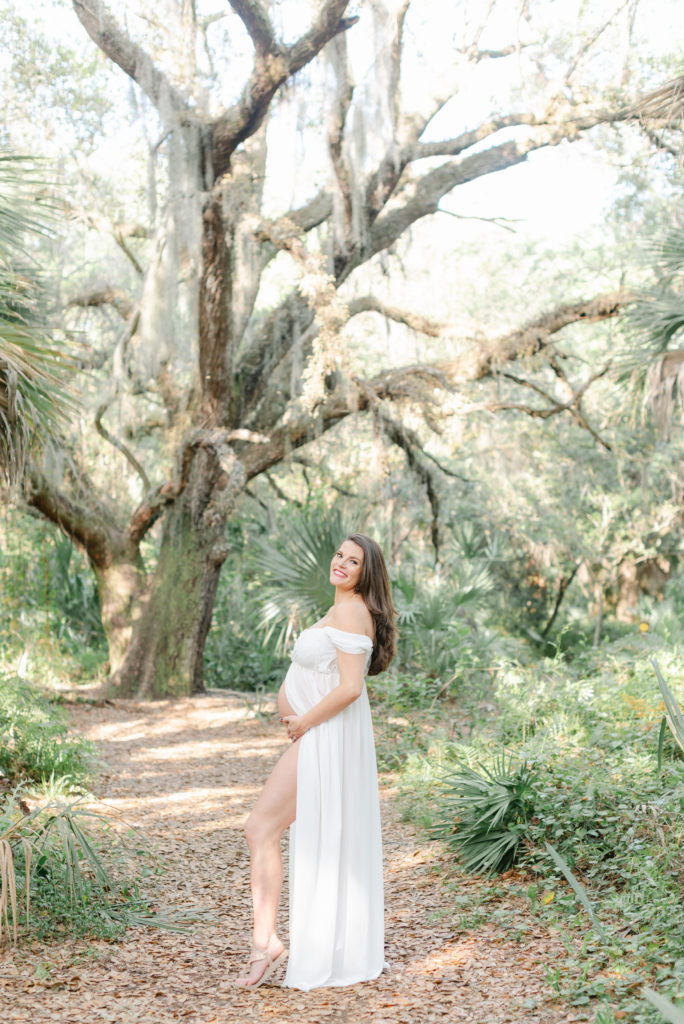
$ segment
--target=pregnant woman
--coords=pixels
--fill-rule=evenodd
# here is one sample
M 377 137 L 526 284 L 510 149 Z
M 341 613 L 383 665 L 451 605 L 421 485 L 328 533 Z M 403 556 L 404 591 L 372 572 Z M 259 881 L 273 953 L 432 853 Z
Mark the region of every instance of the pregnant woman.
M 280 848 L 282 832 L 290 825 L 290 952 L 284 985 L 305 990 L 323 986 L 348 985 L 378 977 L 384 965 L 384 915 L 381 835 L 375 750 L 365 676 L 379 673 L 389 665 L 395 653 L 395 616 L 384 557 L 377 543 L 363 534 L 351 534 L 333 555 L 329 580 L 335 588 L 334 606 L 313 626 L 301 633 L 293 649 L 292 663 L 279 692 L 278 709 L 292 743 L 275 766 L 244 828 L 251 856 L 251 885 L 254 919 L 252 951 L 247 972 L 237 979 L 237 985 L 256 988 L 267 979 L 288 954 L 275 929 L 283 875 Z

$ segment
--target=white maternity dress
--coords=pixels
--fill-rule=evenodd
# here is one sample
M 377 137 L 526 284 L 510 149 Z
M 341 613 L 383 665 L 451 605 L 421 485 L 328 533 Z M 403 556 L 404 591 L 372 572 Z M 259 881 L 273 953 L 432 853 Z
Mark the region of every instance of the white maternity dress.
M 381 831 L 375 749 L 368 696 L 364 685 L 361 695 L 339 714 L 307 731 L 298 742 L 296 818 L 290 829 L 290 937 L 288 966 L 284 986 L 305 990 L 323 986 L 344 986 L 376 978 L 384 966 L 384 908 Z M 307 629 L 298 637 L 285 681 L 286 697 L 297 715 L 302 715 L 340 683 L 337 650 L 352 654 L 365 654 L 366 671 L 372 650 L 371 638 L 326 626 Z

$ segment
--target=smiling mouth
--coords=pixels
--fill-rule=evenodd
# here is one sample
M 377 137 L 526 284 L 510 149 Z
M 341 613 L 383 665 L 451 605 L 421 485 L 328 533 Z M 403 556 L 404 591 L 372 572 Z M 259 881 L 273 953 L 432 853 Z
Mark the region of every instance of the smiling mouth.
M 341 578 L 346 578 L 346 574 L 337 569 L 334 569 L 332 574 Z

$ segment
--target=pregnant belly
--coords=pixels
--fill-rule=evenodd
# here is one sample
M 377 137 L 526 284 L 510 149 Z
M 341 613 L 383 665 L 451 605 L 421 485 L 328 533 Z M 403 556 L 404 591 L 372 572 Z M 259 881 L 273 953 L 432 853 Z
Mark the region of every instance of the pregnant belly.
M 296 713 L 287 699 L 285 688 L 285 683 L 283 682 L 278 693 L 277 706 L 280 717 L 291 715 L 295 715 Z

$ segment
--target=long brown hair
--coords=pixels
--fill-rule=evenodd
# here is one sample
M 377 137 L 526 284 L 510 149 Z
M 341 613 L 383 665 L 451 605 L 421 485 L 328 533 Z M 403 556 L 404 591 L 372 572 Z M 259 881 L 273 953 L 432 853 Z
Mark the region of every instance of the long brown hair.
M 396 612 L 392 603 L 389 577 L 383 554 L 377 542 L 363 534 L 354 533 L 345 538 L 362 548 L 364 556 L 359 582 L 355 590 L 363 599 L 373 618 L 375 627 L 375 640 L 368 675 L 376 675 L 388 667 L 396 653 L 396 628 L 395 624 Z

